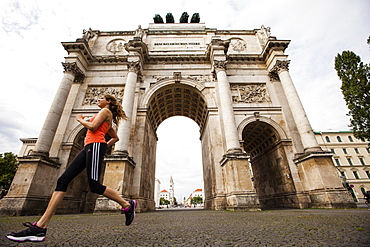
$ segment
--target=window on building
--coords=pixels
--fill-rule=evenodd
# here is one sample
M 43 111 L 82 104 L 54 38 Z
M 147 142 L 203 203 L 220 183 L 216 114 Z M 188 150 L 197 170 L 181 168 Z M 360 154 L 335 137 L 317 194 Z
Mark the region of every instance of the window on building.
M 340 136 L 337 136 L 337 138 L 338 142 L 342 142 L 342 140 Z
M 353 173 L 356 179 L 360 179 L 357 171 L 353 171 Z
M 350 142 L 354 142 L 352 136 L 348 136 L 348 138 Z
M 357 155 L 358 153 L 359 155 L 359 151 L 358 148 L 354 148 L 354 149 Z
M 326 136 L 325 138 L 327 142 L 331 142 L 329 136 Z
M 349 158 L 347 158 L 347 160 L 350 166 L 353 166 L 352 160 Z
M 364 159 L 363 158 L 359 158 L 360 162 L 362 165 L 366 165 Z
M 340 161 L 339 159 L 335 158 L 335 161 L 337 166 L 341 166 Z
M 345 172 L 341 171 L 340 173 L 342 177 L 342 178 L 346 179 L 347 178 Z
M 367 152 L 370 153 L 370 148 L 367 148 Z
M 344 154 L 348 154 L 347 149 L 345 148 L 343 148 L 343 152 Z
M 335 154 L 335 149 L 331 149 L 331 152 Z
M 370 178 L 370 171 L 365 171 L 368 178 Z

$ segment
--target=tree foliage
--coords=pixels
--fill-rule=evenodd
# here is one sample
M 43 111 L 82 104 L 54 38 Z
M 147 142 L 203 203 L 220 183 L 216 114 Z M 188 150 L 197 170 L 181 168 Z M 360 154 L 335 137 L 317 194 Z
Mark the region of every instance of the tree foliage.
M 335 58 L 335 68 L 339 77 L 342 82 L 341 89 L 348 108 L 349 108 L 350 126 L 353 128 L 354 136 L 363 141 L 370 141 L 370 81 L 369 83 L 370 76 L 369 65 L 365 64 L 361 61 L 361 58 L 351 51 L 343 51 L 342 54 L 338 54 Z
M 0 187 L 2 187 L 5 189 L 9 189 L 11 183 L 15 175 L 18 165 L 17 156 L 10 152 L 6 152 L 8 153 L 0 154 Z
M 191 200 L 191 204 L 202 204 L 203 202 L 203 198 L 199 196 L 195 197 L 192 197 Z
M 171 202 L 161 197 L 160 200 L 160 205 L 169 205 L 170 203 Z

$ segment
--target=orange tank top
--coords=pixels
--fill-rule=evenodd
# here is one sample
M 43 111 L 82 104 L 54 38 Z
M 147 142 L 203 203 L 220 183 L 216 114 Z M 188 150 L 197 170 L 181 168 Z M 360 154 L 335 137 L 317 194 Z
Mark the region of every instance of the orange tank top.
M 85 141 L 84 139 L 85 146 L 91 143 L 106 143 L 105 135 L 106 135 L 110 127 L 110 126 L 106 121 L 102 122 L 100 126 L 94 131 L 88 129 L 86 134 Z M 97 114 L 90 119 L 90 122 L 93 122 Z

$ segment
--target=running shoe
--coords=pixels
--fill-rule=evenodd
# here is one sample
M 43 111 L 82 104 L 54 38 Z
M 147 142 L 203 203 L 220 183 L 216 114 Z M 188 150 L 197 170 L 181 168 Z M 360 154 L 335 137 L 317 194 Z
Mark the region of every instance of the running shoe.
M 130 207 L 123 209 L 122 208 L 121 214 L 125 214 L 126 220 L 125 224 L 128 226 L 132 223 L 135 218 L 135 214 L 136 216 L 135 210 L 137 206 L 137 201 L 135 200 L 129 200 L 129 202 L 131 205 Z
M 36 222 L 32 223 L 28 222 L 24 223 L 21 223 L 28 228 L 24 230 L 17 233 L 13 232 L 7 235 L 7 238 L 14 241 L 18 241 L 21 242 L 26 241 L 30 241 L 35 242 L 44 241 L 45 239 L 47 228 L 40 228 L 36 226 Z

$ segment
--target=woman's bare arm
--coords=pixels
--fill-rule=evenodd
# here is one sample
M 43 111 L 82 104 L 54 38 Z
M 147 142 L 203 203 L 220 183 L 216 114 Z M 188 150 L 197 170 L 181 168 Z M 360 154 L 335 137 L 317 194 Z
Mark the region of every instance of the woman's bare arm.
M 117 142 L 118 141 L 119 141 L 118 135 L 117 134 L 115 130 L 111 127 L 107 133 L 111 138 L 107 143 L 108 146 L 110 146 Z
M 105 121 L 108 116 L 109 112 L 109 110 L 107 109 L 102 109 L 97 115 L 93 121 L 94 122 L 91 122 L 84 120 L 84 116 L 82 114 L 78 114 L 76 117 L 77 121 L 81 123 L 84 127 L 93 131 L 97 129 L 102 123 L 104 121 Z

